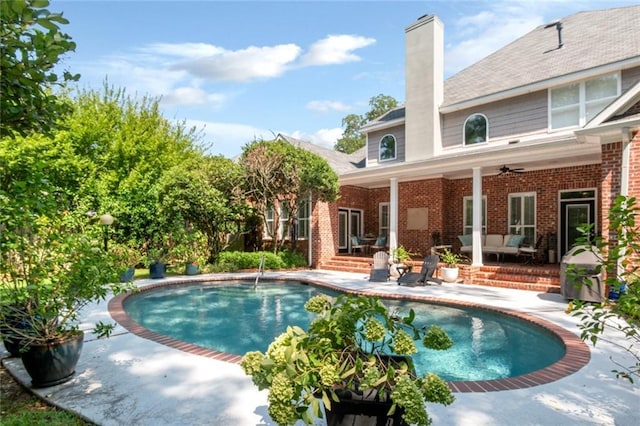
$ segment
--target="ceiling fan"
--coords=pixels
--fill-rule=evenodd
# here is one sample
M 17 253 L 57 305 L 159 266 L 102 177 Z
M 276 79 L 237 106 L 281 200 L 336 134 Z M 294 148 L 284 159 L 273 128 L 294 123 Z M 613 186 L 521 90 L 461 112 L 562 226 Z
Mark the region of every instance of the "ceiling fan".
M 505 174 L 512 173 L 523 173 L 525 169 L 521 168 L 510 168 L 505 165 L 502 166 L 502 167 L 498 169 L 500 173 L 499 172 L 498 176 Z

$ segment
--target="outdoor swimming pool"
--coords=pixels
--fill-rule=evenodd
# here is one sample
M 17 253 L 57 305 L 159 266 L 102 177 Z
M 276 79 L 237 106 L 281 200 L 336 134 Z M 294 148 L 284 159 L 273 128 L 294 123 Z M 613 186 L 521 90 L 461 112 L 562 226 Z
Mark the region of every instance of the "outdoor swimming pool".
M 124 309 L 133 320 L 151 331 L 203 347 L 237 355 L 253 350 L 265 351 L 269 343 L 290 325 L 305 327 L 314 316 L 303 310 L 304 303 L 312 296 L 319 293 L 337 295 L 333 291 L 305 284 L 277 281 L 262 281 L 255 290 L 252 282 L 224 281 L 211 283 L 186 284 L 165 286 L 128 297 L 124 303 Z M 453 349 L 443 352 L 421 349 L 413 358 L 419 373 L 434 371 L 447 381 L 468 381 L 491 380 L 523 375 L 549 366 L 564 356 L 565 348 L 561 340 L 548 330 L 515 317 L 481 309 L 388 299 L 385 304 L 401 311 L 416 310 L 416 325 L 438 324 L 446 330 L 455 342 Z

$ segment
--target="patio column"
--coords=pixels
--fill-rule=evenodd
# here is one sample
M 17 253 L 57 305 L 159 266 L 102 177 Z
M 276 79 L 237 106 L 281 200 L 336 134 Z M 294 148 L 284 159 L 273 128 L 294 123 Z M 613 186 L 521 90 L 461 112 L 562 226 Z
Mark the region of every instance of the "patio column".
M 390 178 L 390 189 L 389 222 L 389 238 L 388 242 L 390 254 L 396 249 L 398 244 L 397 240 L 398 218 L 398 185 L 397 178 Z
M 472 167 L 473 175 L 473 190 L 472 194 L 473 202 L 473 217 L 472 240 L 473 244 L 472 257 L 472 266 L 483 266 L 482 257 L 481 237 L 482 235 L 482 180 L 481 167 Z

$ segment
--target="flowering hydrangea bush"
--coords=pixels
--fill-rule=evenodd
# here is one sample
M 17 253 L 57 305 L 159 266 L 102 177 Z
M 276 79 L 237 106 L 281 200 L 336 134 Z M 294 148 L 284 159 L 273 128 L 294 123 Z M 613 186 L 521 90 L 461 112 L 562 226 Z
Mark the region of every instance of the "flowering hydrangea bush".
M 289 425 L 301 420 L 308 424 L 314 424 L 316 418 L 322 417 L 320 402 L 329 413 L 333 404 L 339 402 L 339 396 L 344 390 L 369 395 L 377 400 L 388 402 L 390 415 L 398 409 L 402 410 L 404 421 L 410 424 L 429 425 L 431 421 L 425 406 L 426 401 L 449 405 L 455 400 L 447 384 L 435 374 L 428 374 L 423 377 L 416 376 L 411 355 L 417 352 L 416 341 L 421 340 L 423 345 L 431 349 L 446 350 L 454 344 L 444 330 L 434 324 L 427 330 L 417 328 L 413 323 L 415 315 L 412 309 L 404 318 L 392 312 L 376 297 L 342 295 L 333 300 L 324 294 L 312 297 L 304 306 L 307 311 L 315 313 L 316 317 L 306 331 L 299 327 L 291 326 L 271 343 L 265 354 L 255 351 L 246 353 L 240 365 L 260 389 L 268 389 L 269 416 L 280 425 Z

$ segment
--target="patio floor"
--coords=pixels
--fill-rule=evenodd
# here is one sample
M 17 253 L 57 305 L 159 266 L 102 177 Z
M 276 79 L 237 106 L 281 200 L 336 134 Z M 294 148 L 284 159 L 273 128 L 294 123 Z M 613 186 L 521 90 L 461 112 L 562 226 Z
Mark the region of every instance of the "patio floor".
M 75 377 L 67 383 L 49 388 L 32 390 L 38 395 L 56 405 L 75 412 L 100 425 L 226 425 L 241 426 L 274 424 L 267 415 L 266 392 L 259 392 L 238 365 L 189 353 L 142 338 L 119 326 L 111 338 L 98 340 L 87 334 Z M 456 401 L 448 407 L 429 404 L 428 409 L 435 425 L 477 426 L 504 425 L 604 425 L 635 426 L 640 424 L 640 386 L 616 379 L 611 371 L 616 367 L 610 358 L 629 366 L 635 360 L 615 343 L 624 343 L 623 335 L 612 333 L 605 336 L 613 342 L 600 341 L 595 348 L 589 346 L 591 357 L 587 365 L 571 375 L 542 385 L 508 391 L 455 393 Z M 307 279 L 365 293 L 402 294 L 408 297 L 424 296 L 515 310 L 536 316 L 579 335 L 575 319 L 565 313 L 566 301 L 558 294 L 461 284 L 423 287 L 400 287 L 394 282 L 370 283 L 363 274 L 313 270 L 265 274 L 265 278 Z M 111 321 L 106 302 L 87 308 L 82 329 L 89 329 L 96 321 Z M 2 362 L 17 379 L 29 387 L 29 378 L 19 359 L 3 358 Z M 255 279 L 255 274 L 224 274 L 225 277 Z M 140 286 L 163 282 L 169 279 L 137 281 Z M 170 279 L 189 281 L 190 276 Z

